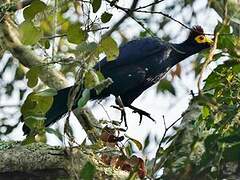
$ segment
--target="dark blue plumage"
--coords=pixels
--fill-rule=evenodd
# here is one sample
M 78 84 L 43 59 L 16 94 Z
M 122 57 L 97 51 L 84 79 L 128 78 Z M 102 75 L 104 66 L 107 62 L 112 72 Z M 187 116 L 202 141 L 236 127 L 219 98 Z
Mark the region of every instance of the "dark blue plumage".
M 93 91 L 90 95 L 92 100 L 105 98 L 111 94 L 117 97 L 120 96 L 124 106 L 129 107 L 140 114 L 151 118 L 149 114 L 132 106 L 131 103 L 143 92 L 161 79 L 165 75 L 168 70 L 179 62 L 192 55 L 204 49 L 209 48 L 212 43 L 213 42 L 203 35 L 203 31 L 201 27 L 198 26 L 194 27 L 186 41 L 180 44 L 174 44 L 162 42 L 159 38 L 154 38 L 152 37 L 135 40 L 129 42 L 120 48 L 120 53 L 117 59 L 113 61 L 109 61 L 105 58 L 100 61 L 93 69 L 98 70 L 104 75 L 105 78 L 110 77 L 114 83 L 97 95 Z M 51 108 L 46 115 L 47 118 L 46 125 L 47 126 L 57 121 L 63 115 L 67 112 L 67 99 L 71 86 L 62 90 L 58 91 L 58 94 L 54 98 L 54 102 Z M 72 107 L 76 109 L 76 104 Z M 25 128 L 25 132 L 27 132 L 26 127 Z M 198 36 L 200 40 L 197 40 Z M 203 37 L 206 38 L 202 40 Z

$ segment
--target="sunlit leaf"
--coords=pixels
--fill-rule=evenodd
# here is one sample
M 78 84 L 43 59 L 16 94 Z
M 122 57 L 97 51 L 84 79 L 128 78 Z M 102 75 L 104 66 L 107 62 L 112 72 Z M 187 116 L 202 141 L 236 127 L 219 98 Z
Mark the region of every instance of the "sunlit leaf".
M 210 115 L 209 108 L 206 106 L 205 105 L 202 109 L 202 116 L 204 119 Z
M 39 116 L 41 117 L 33 116 L 29 116 L 24 119 L 24 123 L 31 129 L 40 129 L 44 127 L 45 120 L 46 118 Z
M 77 24 L 71 24 L 68 29 L 67 33 L 67 37 L 68 41 L 75 44 L 79 44 L 87 39 L 88 35 L 86 31 L 84 31 L 79 27 L 81 27 L 80 23 L 75 23 Z
M 40 91 L 40 95 L 34 92 L 33 92 L 31 93 L 30 93 L 22 106 L 21 111 L 24 117 L 25 118 L 29 116 L 34 117 L 44 117 L 45 113 L 49 110 L 53 102 L 53 97 L 51 96 L 43 96 Z
M 100 51 L 106 52 L 105 53 L 107 57 L 107 60 L 110 61 L 114 60 L 118 57 L 119 53 L 119 49 L 116 42 L 115 41 L 115 40 L 110 37 L 105 37 L 107 38 L 102 39 L 100 43 Z
M 25 20 L 27 19 L 31 19 L 30 20 L 34 18 L 36 14 L 45 10 L 47 6 L 45 3 L 39 0 L 33 0 L 30 6 L 26 7 L 23 12 L 23 17 L 24 15 Z
M 97 74 L 92 70 L 90 70 L 85 73 L 84 83 L 84 87 L 89 89 L 95 87 L 98 83 L 99 85 L 99 80 Z
M 40 39 L 42 37 L 42 33 L 39 28 L 35 27 L 31 21 L 25 21 L 19 25 L 19 30 L 21 41 L 23 44 L 28 45 L 33 45 L 37 43 Z
M 33 68 L 29 68 L 31 69 L 27 72 L 26 77 L 28 80 L 27 84 L 28 86 L 28 87 L 32 88 L 36 86 L 38 82 L 38 80 L 39 68 L 35 68 L 35 67 Z

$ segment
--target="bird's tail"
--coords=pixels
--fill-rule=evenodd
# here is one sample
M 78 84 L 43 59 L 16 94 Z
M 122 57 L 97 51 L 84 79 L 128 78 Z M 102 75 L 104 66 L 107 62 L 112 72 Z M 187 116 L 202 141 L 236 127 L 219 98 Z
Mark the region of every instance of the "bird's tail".
M 64 115 L 68 112 L 68 97 L 70 90 L 73 87 L 69 87 L 62 89 L 57 92 L 57 93 L 58 94 L 53 97 L 54 98 L 53 103 L 50 109 L 46 114 L 46 117 L 45 126 L 48 126 L 54 123 L 58 120 Z M 23 128 L 24 134 L 28 134 L 30 133 L 30 129 L 24 124 Z M 74 108 L 76 108 L 76 102 L 73 107 Z M 21 116 L 21 121 L 23 121 L 23 116 Z

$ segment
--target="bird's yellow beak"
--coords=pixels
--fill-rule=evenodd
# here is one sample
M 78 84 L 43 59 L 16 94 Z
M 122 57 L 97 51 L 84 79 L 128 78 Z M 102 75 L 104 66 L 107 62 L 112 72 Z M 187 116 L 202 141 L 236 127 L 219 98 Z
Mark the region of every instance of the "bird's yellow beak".
M 209 43 L 212 47 L 214 45 L 214 41 L 210 38 L 206 36 L 205 37 L 205 42 Z

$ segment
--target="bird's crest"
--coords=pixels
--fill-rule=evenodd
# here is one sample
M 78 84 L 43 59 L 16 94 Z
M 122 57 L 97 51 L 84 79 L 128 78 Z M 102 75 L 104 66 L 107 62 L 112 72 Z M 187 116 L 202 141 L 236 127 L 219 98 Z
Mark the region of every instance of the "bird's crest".
M 195 37 L 199 35 L 203 35 L 204 33 L 204 31 L 202 27 L 198 25 L 194 26 L 193 26 L 191 31 L 189 35 L 191 37 Z

